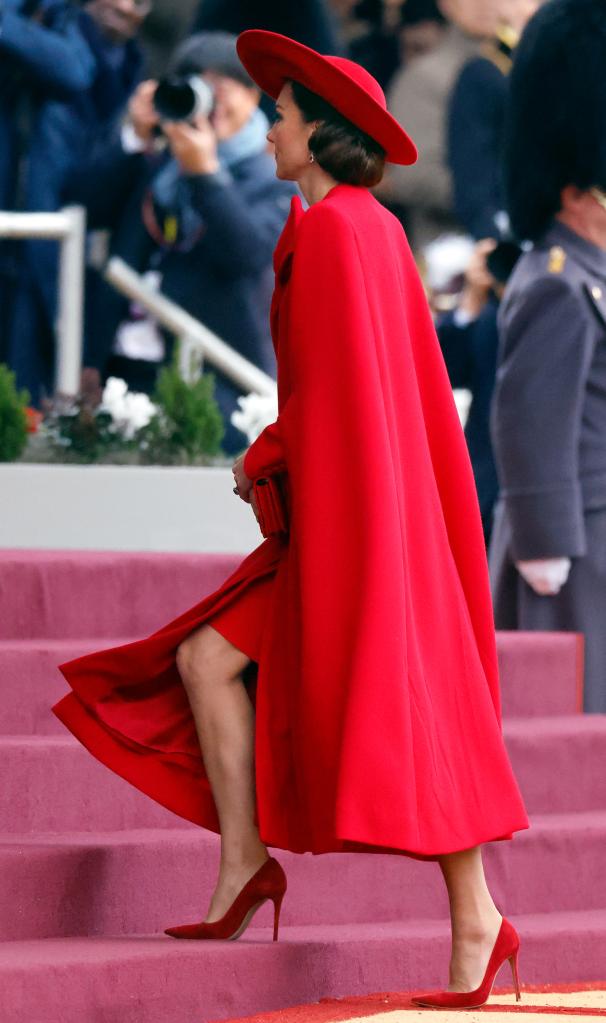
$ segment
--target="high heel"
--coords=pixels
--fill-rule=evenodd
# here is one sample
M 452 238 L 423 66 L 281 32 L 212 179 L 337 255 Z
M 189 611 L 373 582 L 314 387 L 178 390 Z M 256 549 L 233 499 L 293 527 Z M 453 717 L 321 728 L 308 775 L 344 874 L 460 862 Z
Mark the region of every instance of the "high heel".
M 517 1001 L 521 1000 L 518 970 L 518 957 L 520 942 L 517 932 L 504 917 L 481 984 L 476 990 L 469 992 L 452 992 L 442 991 L 419 995 L 412 998 L 413 1004 L 417 1006 L 446 1009 L 475 1009 L 485 1004 L 491 993 L 497 973 L 507 960 L 510 964 Z
M 287 886 L 286 876 L 280 864 L 273 858 L 269 858 L 245 885 L 223 917 L 215 922 L 180 925 L 166 929 L 164 933 L 176 938 L 234 940 L 243 933 L 256 912 L 265 901 L 270 900 L 274 903 L 274 921 L 273 940 L 277 942 L 281 906 Z

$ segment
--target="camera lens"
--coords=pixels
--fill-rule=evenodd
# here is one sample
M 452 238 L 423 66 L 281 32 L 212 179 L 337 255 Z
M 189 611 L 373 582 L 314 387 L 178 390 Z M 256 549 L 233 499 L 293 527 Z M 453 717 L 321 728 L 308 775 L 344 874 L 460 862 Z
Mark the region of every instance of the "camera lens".
M 197 76 L 184 77 L 175 76 L 162 79 L 158 84 L 153 98 L 154 108 L 163 120 L 174 121 L 190 121 L 201 115 L 208 116 L 212 111 L 214 103 L 214 94 L 212 88 L 201 78 Z

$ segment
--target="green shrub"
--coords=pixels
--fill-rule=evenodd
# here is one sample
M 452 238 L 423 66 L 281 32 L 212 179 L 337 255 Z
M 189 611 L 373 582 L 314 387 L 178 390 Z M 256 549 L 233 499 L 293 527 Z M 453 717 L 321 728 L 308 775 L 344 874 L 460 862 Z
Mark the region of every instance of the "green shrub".
M 218 454 L 224 433 L 223 419 L 218 405 L 214 398 L 214 375 L 204 374 L 192 384 L 182 379 L 176 366 L 164 367 L 159 374 L 153 399 L 159 409 L 159 413 L 142 432 L 145 460 L 149 462 L 188 464 L 204 462 L 208 457 Z
M 17 391 L 15 384 L 15 376 L 6 365 L 0 364 L 0 462 L 6 462 L 13 461 L 19 458 L 25 448 L 27 441 L 28 430 L 27 418 L 25 409 L 29 402 L 29 394 L 25 390 Z

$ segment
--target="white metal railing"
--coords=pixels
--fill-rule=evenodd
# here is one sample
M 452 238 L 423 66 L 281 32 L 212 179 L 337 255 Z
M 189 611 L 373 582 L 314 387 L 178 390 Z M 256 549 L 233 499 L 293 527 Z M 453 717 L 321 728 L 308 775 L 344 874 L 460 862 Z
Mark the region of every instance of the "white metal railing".
M 0 211 L 0 237 L 22 239 L 31 238 L 57 240 L 61 243 L 58 286 L 58 311 L 56 325 L 56 371 L 55 384 L 57 391 L 65 395 L 73 395 L 79 392 L 82 361 L 84 275 L 86 216 L 83 207 L 71 206 L 56 212 L 18 212 Z M 154 287 L 120 258 L 111 257 L 106 267 L 105 278 L 121 293 L 140 304 L 161 324 L 179 338 L 179 361 L 182 374 L 190 380 L 201 367 L 202 360 L 206 359 L 244 390 L 271 396 L 275 395 L 276 385 L 274 379 L 247 360 L 196 319 Z
M 143 307 L 164 327 L 179 338 L 179 361 L 181 372 L 189 380 L 198 368 L 202 359 L 207 360 L 244 390 L 264 395 L 275 395 L 276 383 L 274 379 L 238 353 L 218 337 L 212 331 L 174 302 L 166 297 L 157 288 L 118 257 L 110 257 L 105 272 L 106 279 L 120 292 Z
M 56 325 L 56 388 L 62 394 L 73 395 L 79 392 L 82 358 L 84 264 L 84 253 L 86 226 L 86 215 L 83 207 L 69 206 L 58 212 L 16 212 L 0 211 L 0 238 L 31 238 L 57 240 L 61 242 L 60 251 L 58 291 L 58 311 Z

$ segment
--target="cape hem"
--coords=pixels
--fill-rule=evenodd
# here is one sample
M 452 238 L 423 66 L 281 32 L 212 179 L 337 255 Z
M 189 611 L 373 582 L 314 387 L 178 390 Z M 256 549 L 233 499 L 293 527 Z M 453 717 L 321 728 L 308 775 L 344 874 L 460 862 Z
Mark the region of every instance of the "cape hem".
M 114 733 L 98 721 L 72 691 L 51 708 L 53 713 L 85 748 L 101 763 L 141 792 L 174 814 L 219 835 L 220 831 L 212 796 L 202 778 L 196 779 L 189 770 L 185 770 L 170 754 L 152 750 L 146 753 L 144 748 L 132 740 L 132 748 L 127 737 Z M 286 844 L 276 835 L 263 835 L 263 841 L 272 848 L 299 854 L 321 855 L 331 853 L 371 853 L 387 855 L 402 855 L 413 859 L 433 861 L 448 853 L 462 851 L 458 848 L 431 852 L 423 852 L 346 839 L 337 839 L 325 848 L 294 848 Z M 507 841 L 513 839 L 513 831 L 524 830 L 528 825 L 517 825 L 507 834 L 483 837 L 463 848 L 469 848 L 492 841 Z

